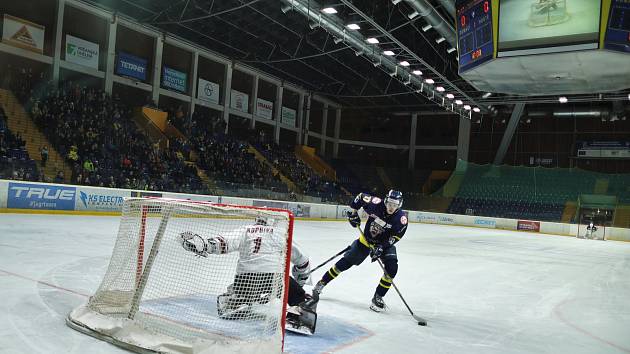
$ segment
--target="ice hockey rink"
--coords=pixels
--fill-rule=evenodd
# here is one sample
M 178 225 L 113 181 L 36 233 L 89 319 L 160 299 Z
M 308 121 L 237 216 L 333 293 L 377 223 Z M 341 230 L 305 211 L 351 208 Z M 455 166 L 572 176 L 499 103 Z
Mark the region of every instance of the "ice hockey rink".
M 316 334 L 311 337 L 287 334 L 284 351 L 292 353 L 618 353 L 630 353 L 630 243 L 588 240 L 531 233 L 412 223 L 405 237 L 398 245 L 399 271 L 395 281 L 413 310 L 430 322 L 427 327 L 417 326 L 393 289 L 384 297 L 390 309 L 387 313 L 374 313 L 367 307 L 381 274 L 379 266 L 369 261 L 342 274 L 325 288 L 318 308 L 319 318 Z M 96 289 L 107 266 L 116 236 L 119 217 L 0 214 L 0 353 L 125 353 L 122 349 L 72 330 L 64 324 L 68 312 L 86 300 Z M 343 248 L 357 237 L 356 231 L 345 222 L 296 221 L 294 237 L 309 255 L 313 264 L 318 264 Z M 315 272 L 316 281 L 327 267 Z

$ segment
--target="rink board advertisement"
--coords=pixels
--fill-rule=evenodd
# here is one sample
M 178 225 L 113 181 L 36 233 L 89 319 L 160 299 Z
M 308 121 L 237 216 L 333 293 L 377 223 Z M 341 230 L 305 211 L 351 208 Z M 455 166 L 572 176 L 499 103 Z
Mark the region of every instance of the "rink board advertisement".
M 26 209 L 61 210 L 75 210 L 76 187 L 53 185 L 48 184 L 20 183 L 10 182 L 8 186 L 7 208 Z
M 117 212 L 121 211 L 124 198 L 131 195 L 130 191 L 110 189 L 106 190 L 98 188 L 81 187 L 77 187 L 77 195 L 75 205 L 75 210 L 89 211 Z
M 289 209 L 297 218 L 316 220 L 343 220 L 347 218 L 346 213 L 351 210 L 350 206 L 313 203 L 278 201 L 221 196 L 197 195 L 177 193 L 129 190 L 81 186 L 76 186 L 0 180 L 0 212 L 15 209 L 21 209 L 17 212 L 29 212 L 24 209 L 91 213 L 97 214 L 121 212 L 123 197 L 167 198 L 237 205 Z M 532 232 L 557 235 L 576 236 L 578 232 L 578 225 L 549 222 L 509 219 L 416 211 L 407 211 L 408 218 L 413 223 L 419 223 L 475 227 Z M 630 241 L 630 229 L 624 228 L 605 227 L 605 236 L 607 240 Z M 364 212 L 359 212 L 363 220 L 368 217 Z
M 536 221 L 522 220 L 518 220 L 517 225 L 517 230 L 529 231 L 534 232 L 539 232 L 540 230 L 540 222 Z

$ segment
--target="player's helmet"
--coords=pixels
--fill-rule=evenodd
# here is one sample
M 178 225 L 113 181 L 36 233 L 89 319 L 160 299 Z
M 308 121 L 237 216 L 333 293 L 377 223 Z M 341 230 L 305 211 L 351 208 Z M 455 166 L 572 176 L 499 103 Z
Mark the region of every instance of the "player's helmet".
M 394 190 L 390 190 L 387 195 L 384 199 L 384 204 L 386 208 L 388 214 L 392 214 L 394 213 L 402 207 L 403 203 L 403 196 L 401 192 L 399 191 Z
M 257 216 L 255 219 L 255 224 L 258 225 L 265 225 L 265 227 L 268 223 L 268 221 L 266 217 L 262 216 Z

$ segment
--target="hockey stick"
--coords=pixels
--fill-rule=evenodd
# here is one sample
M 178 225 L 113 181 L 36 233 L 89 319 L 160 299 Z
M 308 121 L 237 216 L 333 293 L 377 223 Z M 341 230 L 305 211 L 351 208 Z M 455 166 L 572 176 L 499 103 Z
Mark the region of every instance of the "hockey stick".
M 414 314 L 414 313 L 406 301 L 398 288 L 394 282 L 392 277 L 388 274 L 380 258 L 377 258 L 378 263 L 383 271 L 385 276 L 390 280 L 392 285 L 398 294 L 400 298 L 406 307 L 413 318 L 417 321 L 418 325 L 425 326 L 427 325 L 427 321 L 424 319 Z M 365 238 L 365 237 L 359 225 L 357 228 L 362 237 Z M 374 248 L 371 244 L 370 249 Z
M 348 246 L 342 250 L 325 261 L 316 267 L 311 270 L 307 273 L 304 275 L 309 275 L 311 274 L 318 269 L 324 266 L 331 261 L 340 255 L 346 252 L 350 247 L 351 246 Z

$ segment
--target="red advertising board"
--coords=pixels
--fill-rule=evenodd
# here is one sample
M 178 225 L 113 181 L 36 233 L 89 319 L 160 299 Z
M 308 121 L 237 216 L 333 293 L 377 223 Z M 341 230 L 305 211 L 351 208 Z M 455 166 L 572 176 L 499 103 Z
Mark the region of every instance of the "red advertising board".
M 517 230 L 522 230 L 526 231 L 539 232 L 540 230 L 540 222 L 537 221 L 519 220 L 517 224 Z

